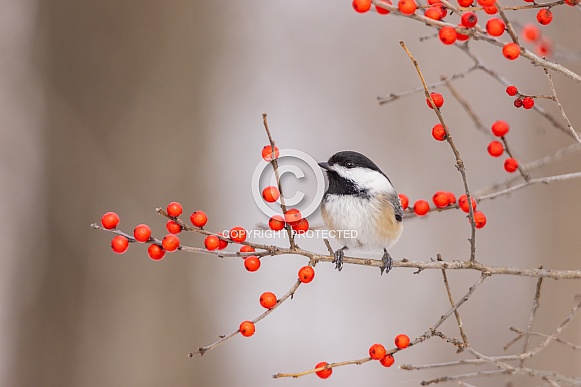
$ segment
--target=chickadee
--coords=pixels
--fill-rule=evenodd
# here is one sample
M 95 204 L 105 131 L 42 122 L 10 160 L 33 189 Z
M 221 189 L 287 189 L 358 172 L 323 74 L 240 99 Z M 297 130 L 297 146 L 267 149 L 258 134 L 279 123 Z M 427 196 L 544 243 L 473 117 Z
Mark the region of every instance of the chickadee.
M 321 203 L 321 214 L 328 229 L 334 231 L 343 247 L 335 251 L 333 261 L 340 272 L 343 264 L 344 251 L 350 248 L 358 248 L 368 250 L 383 249 L 381 273 L 390 271 L 392 267 L 392 259 L 387 250 L 399 240 L 403 230 L 402 218 L 403 210 L 398 195 L 389 178 L 367 157 L 357 152 L 351 151 L 343 151 L 335 154 L 326 162 L 319 163 L 320 167 L 326 170 L 329 184 Z M 351 230 L 348 235 L 343 230 Z M 353 236 L 351 239 L 343 236 Z

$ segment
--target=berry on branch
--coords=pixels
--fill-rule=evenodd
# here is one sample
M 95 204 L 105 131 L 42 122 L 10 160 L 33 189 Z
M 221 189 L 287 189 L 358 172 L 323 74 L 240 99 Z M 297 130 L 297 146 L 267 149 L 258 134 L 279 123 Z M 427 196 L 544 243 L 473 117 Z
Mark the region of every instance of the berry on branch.
M 505 44 L 502 49 L 502 52 L 505 57 L 510 60 L 514 60 L 518 58 L 520 56 L 520 52 L 521 50 L 519 45 L 513 42 L 512 42 Z
M 116 228 L 119 223 L 120 219 L 118 215 L 114 212 L 107 212 L 102 216 L 101 221 L 102 226 L 106 229 L 112 229 Z
M 177 217 L 181 215 L 183 210 L 182 206 L 180 203 L 176 202 L 171 202 L 167 207 L 167 214 L 171 217 Z
M 248 256 L 244 261 L 244 265 L 247 271 L 251 272 L 255 272 L 256 271 L 260 268 L 261 264 L 259 257 L 255 256 Z
M 384 346 L 380 344 L 373 344 L 369 349 L 369 354 L 372 360 L 380 360 L 386 356 L 386 352 L 387 352 Z
M 330 377 L 333 371 L 332 368 L 327 368 L 329 369 L 324 369 L 316 372 L 316 374 L 319 378 L 324 379 L 326 379 Z M 315 367 L 316 368 L 326 367 L 329 364 L 326 362 L 319 362 L 321 363 L 317 363 Z
M 433 91 L 430 95 L 436 106 L 438 108 L 442 107 L 444 103 L 444 99 L 442 95 L 438 93 L 434 92 Z M 428 106 L 429 107 L 433 109 L 431 102 L 429 98 L 426 98 L 426 102 Z M 451 27 L 450 27 L 450 28 L 454 29 Z
M 414 204 L 414 211 L 418 216 L 422 216 L 426 215 L 429 211 L 429 204 L 427 201 L 423 200 L 419 199 L 421 200 L 417 200 Z
M 303 283 L 309 283 L 314 279 L 315 273 L 314 269 L 310 266 L 303 266 L 298 272 L 298 279 Z
M 397 348 L 402 349 L 403 349 L 407 348 L 410 344 L 410 339 L 407 335 L 403 334 L 400 334 L 395 337 L 394 342 Z
M 149 226 L 145 224 L 140 224 L 134 228 L 134 238 L 139 242 L 147 242 L 149 239 L 151 234 L 151 230 Z
M 270 292 L 264 292 L 260 297 L 259 301 L 261 305 L 262 306 L 267 309 L 271 309 L 272 308 L 276 305 L 277 301 L 276 295 L 274 293 Z
M 196 227 L 201 227 L 205 226 L 208 220 L 207 215 L 202 211 L 198 210 L 191 214 L 190 219 L 191 223 Z
M 122 254 L 127 250 L 129 242 L 127 238 L 124 236 L 118 235 L 113 238 L 111 242 L 111 246 L 114 252 L 120 254 Z
M 148 253 L 151 259 L 156 261 L 160 260 L 164 257 L 165 253 L 165 250 L 160 246 L 156 244 L 151 244 L 148 248 Z
M 253 322 L 249 321 L 245 321 L 240 324 L 239 330 L 242 335 L 246 337 L 252 336 L 255 332 L 255 325 Z

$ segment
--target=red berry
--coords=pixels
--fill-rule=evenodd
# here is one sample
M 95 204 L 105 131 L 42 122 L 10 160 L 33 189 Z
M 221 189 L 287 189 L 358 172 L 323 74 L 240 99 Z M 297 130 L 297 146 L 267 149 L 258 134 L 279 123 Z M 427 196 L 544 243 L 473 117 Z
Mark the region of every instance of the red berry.
M 165 250 L 169 252 L 173 252 L 174 251 L 180 246 L 180 241 L 178 236 L 171 234 L 167 234 L 162 240 L 162 245 Z
M 151 244 L 148 248 L 148 253 L 151 259 L 157 261 L 157 260 L 161 260 L 164 256 L 165 254 L 165 250 L 160 246 L 156 244 Z
M 218 249 L 220 243 L 220 239 L 215 235 L 210 235 L 205 238 L 204 243 L 205 246 L 207 250 L 212 251 Z
M 118 215 L 114 212 L 107 212 L 102 216 L 101 221 L 102 226 L 107 229 L 112 229 L 116 228 L 119 223 L 120 219 Z
M 473 1 L 474 0 L 457 0 L 458 4 L 462 7 L 470 7 L 472 5 Z
M 500 137 L 504 136 L 508 133 L 510 128 L 508 123 L 507 122 L 502 120 L 497 120 L 499 121 L 494 122 L 491 127 L 492 132 L 495 136 Z
M 242 245 L 239 251 L 242 252 L 255 252 L 255 249 L 251 246 L 246 245 Z
M 444 26 L 446 27 L 442 27 L 439 31 L 439 38 L 442 43 L 446 45 L 450 45 L 454 43 L 457 39 L 457 34 L 455 28 L 450 26 Z
M 280 197 L 280 193 L 277 187 L 273 186 L 268 186 L 263 190 L 262 195 L 263 199 L 267 202 L 271 203 L 276 202 L 279 198 Z
M 182 207 L 182 205 L 178 202 L 171 202 L 167 207 L 167 212 L 170 217 L 177 217 L 181 215 L 183 210 Z
M 518 90 L 516 86 L 511 86 L 513 85 L 506 87 L 506 93 L 510 96 L 515 96 L 518 92 Z
M 309 223 L 307 219 L 306 218 L 302 218 L 299 222 L 292 224 L 291 226 L 294 231 L 299 234 L 303 234 L 308 231 L 309 227 Z
M 514 101 L 514 106 L 517 108 L 519 108 L 523 106 L 523 99 L 519 97 L 517 97 Z
M 431 7 L 425 10 L 424 16 L 431 19 L 435 20 L 439 20 L 442 18 L 442 14 L 440 10 L 440 7 L 432 6 Z
M 441 208 L 447 207 L 449 204 L 449 197 L 447 192 L 441 191 L 437 191 L 433 196 L 433 201 L 436 206 L 436 207 Z
M 299 210 L 295 208 L 290 208 L 292 209 L 287 210 L 284 217 L 285 222 L 289 223 L 291 225 L 298 223 L 302 218 L 302 216 Z
M 247 236 L 247 233 L 245 229 L 239 226 L 236 226 L 231 229 L 229 233 L 229 238 L 236 243 L 241 243 L 245 241 Z
M 261 264 L 260 259 L 256 256 L 248 256 L 244 261 L 244 265 L 247 271 L 251 272 L 255 272 L 256 271 L 260 268 Z
M 472 28 L 476 25 L 478 20 L 477 15 L 473 12 L 466 12 L 462 15 L 461 19 L 461 23 L 464 27 L 468 28 Z
M 265 161 L 269 162 L 273 161 L 272 160 L 273 153 L 271 145 L 267 145 L 263 147 L 262 152 L 262 157 Z M 277 159 L 279 156 L 279 148 L 275 146 L 274 149 L 274 159 Z
M 173 234 L 179 234 L 182 230 L 181 226 L 176 222 L 172 220 L 168 220 L 168 221 L 166 224 L 166 228 L 168 231 L 169 232 Z
M 252 336 L 255 332 L 255 325 L 253 322 L 249 321 L 245 321 L 240 324 L 239 330 L 242 335 L 246 337 Z
M 505 30 L 505 24 L 502 19 L 498 18 L 492 18 L 487 21 L 486 25 L 486 29 L 489 35 L 494 36 L 499 36 L 503 34 Z
M 428 3 L 429 5 L 442 4 L 441 1 L 442 0 L 428 0 Z
M 492 6 L 495 2 L 497 0 L 478 0 L 478 4 L 482 6 L 483 7 Z
M 485 226 L 486 222 L 486 217 L 483 212 L 479 211 L 476 211 L 473 213 L 475 226 L 477 229 L 483 228 Z
M 535 106 L 534 105 L 535 103 L 533 98 L 529 97 L 524 97 L 522 101 L 522 106 L 526 109 L 530 109 Z
M 369 354 L 372 360 L 379 360 L 385 357 L 386 355 L 386 350 L 384 346 L 380 344 L 373 344 L 369 349 Z
M 501 142 L 497 141 L 491 141 L 488 146 L 487 149 L 489 154 L 494 157 L 498 157 L 503 154 L 504 150 L 503 144 Z
M 438 93 L 434 92 L 433 91 L 430 95 L 436 106 L 438 108 L 442 107 L 444 103 L 444 99 L 442 95 Z M 433 109 L 431 102 L 429 98 L 427 98 L 426 101 L 428 106 Z M 451 27 L 450 27 L 450 28 L 454 29 Z
M 414 211 L 417 215 L 422 216 L 423 216 L 429 212 L 429 204 L 427 201 L 423 200 L 419 200 L 414 203 Z
M 383 8 L 380 6 L 377 5 L 382 3 L 392 5 L 392 1 L 390 0 L 379 0 L 375 5 L 377 13 L 380 14 L 385 15 L 390 13 L 391 12 L 387 9 Z
M 537 21 L 542 25 L 546 25 L 550 23 L 551 23 L 553 16 L 552 17 L 552 12 L 548 9 L 543 8 L 538 11 L 537 16 Z
M 196 227 L 203 227 L 207 223 L 208 219 L 206 214 L 202 211 L 198 210 L 191 214 L 190 219 L 191 223 Z
M 139 242 L 147 242 L 149 239 L 151 234 L 151 230 L 149 226 L 144 224 L 139 224 L 141 225 L 136 226 L 134 230 L 134 238 Z
M 371 0 L 353 0 L 352 5 L 354 10 L 359 13 L 364 13 L 370 10 L 372 4 Z
M 565 0 L 565 3 L 570 6 L 575 6 L 579 4 L 580 2 L 580 0 Z
M 409 15 L 413 14 L 416 10 L 417 9 L 417 5 L 414 0 L 399 0 L 398 4 L 398 8 L 401 13 L 405 15 Z
M 268 223 L 271 230 L 275 231 L 279 231 L 283 229 L 285 227 L 285 223 L 283 217 L 280 215 L 274 215 L 274 216 L 270 218 Z
M 454 194 L 455 193 L 449 192 L 447 192 L 449 203 L 452 204 L 456 203 L 456 198 Z
M 404 194 L 398 194 L 402 207 L 405 211 L 407 209 L 409 205 L 409 201 L 408 197 Z
M 122 254 L 127 250 L 129 242 L 127 238 L 125 236 L 117 235 L 112 239 L 111 244 L 113 251 L 119 254 Z
M 317 371 L 316 374 L 319 378 L 324 379 L 326 379 L 330 377 L 332 373 L 332 368 L 327 368 L 329 369 L 324 369 L 320 371 Z M 316 364 L 315 369 L 323 367 L 325 367 L 329 364 L 326 362 L 321 362 Z
M 261 305 L 262 306 L 267 309 L 271 309 L 272 308 L 276 305 L 277 301 L 276 295 L 274 293 L 270 292 L 264 292 L 260 297 L 259 301 Z
M 219 240 L 219 244 L 218 249 L 221 250 L 225 249 L 228 245 L 228 241 L 224 240 L 225 239 L 218 238 Z M 223 233 L 221 233 L 217 235 L 220 237 L 224 237 Z
M 298 272 L 298 279 L 303 283 L 309 283 L 314 279 L 315 273 L 314 269 L 312 267 L 308 266 L 303 266 Z
M 516 59 L 520 56 L 520 52 L 521 50 L 519 45 L 515 43 L 512 42 L 505 44 L 502 49 L 502 52 L 505 57 L 510 60 L 514 60 Z
M 435 140 L 440 141 L 444 141 L 446 138 L 446 132 L 444 128 L 441 124 L 436 124 L 432 129 L 432 135 Z
M 385 367 L 389 367 L 394 364 L 395 360 L 393 356 L 391 354 L 387 354 L 385 357 L 380 360 L 380 363 Z
M 541 36 L 541 34 L 540 30 L 537 25 L 532 24 L 528 24 L 523 27 L 522 32 L 522 36 L 525 41 L 531 42 L 535 42 L 539 40 Z
M 461 208 L 464 212 L 468 213 L 470 212 L 468 202 L 467 196 L 468 195 L 464 194 L 459 197 L 458 202 L 459 208 Z M 475 199 L 471 196 L 472 207 L 473 211 L 476 209 L 477 205 Z
M 511 173 L 515 172 L 518 168 L 518 162 L 513 158 L 507 158 L 504 163 L 504 168 L 507 172 Z
M 410 338 L 406 335 L 404 334 L 400 334 L 396 336 L 394 341 L 397 348 L 402 349 L 403 349 L 407 348 L 410 344 Z

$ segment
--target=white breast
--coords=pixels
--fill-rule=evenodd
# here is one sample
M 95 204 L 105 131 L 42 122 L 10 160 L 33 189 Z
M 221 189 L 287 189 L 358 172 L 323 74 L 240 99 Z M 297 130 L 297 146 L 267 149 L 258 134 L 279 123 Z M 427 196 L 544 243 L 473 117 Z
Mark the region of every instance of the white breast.
M 321 208 L 323 219 L 329 230 L 355 230 L 351 234 L 357 238 L 338 238 L 343 245 L 352 248 L 358 248 L 368 250 L 382 249 L 391 247 L 399 238 L 403 229 L 401 222 L 396 222 L 393 208 L 384 196 L 373 197 L 374 199 L 363 198 L 351 195 L 341 195 L 329 194 L 323 202 Z

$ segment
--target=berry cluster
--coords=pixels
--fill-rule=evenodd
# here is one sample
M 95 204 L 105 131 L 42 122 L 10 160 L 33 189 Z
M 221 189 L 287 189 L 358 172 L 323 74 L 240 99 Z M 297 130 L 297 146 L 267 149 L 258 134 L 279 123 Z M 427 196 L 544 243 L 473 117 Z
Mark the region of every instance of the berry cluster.
M 504 142 L 504 137 L 509 131 L 510 127 L 507 122 L 502 120 L 498 120 L 492 124 L 491 129 L 492 133 L 496 136 L 501 138 Z M 487 148 L 489 154 L 493 157 L 498 157 L 502 155 L 505 150 L 503 144 L 500 142 L 495 140 L 490 142 Z M 507 172 L 511 173 L 515 172 L 518 168 L 518 163 L 516 159 L 510 157 L 505 160 L 504 164 L 504 168 Z M 507 89 L 507 93 L 511 94 L 514 90 L 516 93 L 516 87 L 510 85 Z
M 272 309 L 280 303 L 275 294 L 271 292 L 265 292 L 260 295 L 259 301 L 260 305 L 266 309 Z M 299 270 L 298 275 L 298 280 L 302 283 L 310 283 L 314 279 L 315 273 L 314 269 L 310 266 L 304 266 Z M 239 331 L 243 336 L 248 337 L 252 336 L 255 332 L 255 323 L 251 321 L 247 320 L 241 323 L 239 327 Z
M 447 208 L 456 205 L 456 197 L 452 192 L 438 191 L 433 195 L 432 200 L 436 208 L 441 209 Z M 472 206 L 475 224 L 476 228 L 481 228 L 485 226 L 486 222 L 486 217 L 482 211 L 476 211 L 477 203 L 475 199 L 471 197 Z M 413 204 L 413 212 L 419 216 L 425 216 L 430 210 L 430 205 L 427 200 L 419 199 Z M 456 207 L 462 209 L 466 214 L 470 212 L 467 196 L 466 194 L 462 194 L 458 199 L 458 203 Z M 404 194 L 399 194 L 400 201 L 404 211 L 408 209 L 409 205 L 409 198 Z
M 456 25 L 447 25 L 439 27 L 438 37 L 443 44 L 450 45 L 458 41 L 465 41 L 475 34 L 476 30 L 481 31 L 477 25 L 478 19 L 476 12 L 471 10 L 459 11 L 461 12 L 451 12 L 450 15 L 457 13 L 460 17 L 460 23 Z M 424 16 L 430 20 L 442 21 L 448 14 L 448 7 L 440 0 L 428 0 L 428 6 L 419 6 L 415 0 L 398 0 L 396 9 L 402 14 L 408 16 L 415 14 L 418 8 L 424 9 Z M 535 25 L 527 25 L 523 30 L 523 37 L 526 41 L 536 43 L 536 52 L 541 56 L 547 56 L 551 54 L 551 40 L 545 37 L 541 38 L 540 32 Z M 498 17 L 493 17 L 486 21 L 485 33 L 492 37 L 501 37 L 507 29 L 504 21 Z M 514 60 L 519 57 L 523 49 L 515 42 L 507 42 L 502 49 L 503 55 L 510 60 Z M 536 15 L 536 19 L 539 24 L 544 26 L 550 24 L 554 18 L 550 8 L 556 4 L 552 4 L 539 9 Z M 489 15 L 496 15 L 498 11 L 495 0 L 476 0 L 483 12 Z M 373 4 L 373 0 L 353 0 L 352 5 L 354 10 L 359 13 L 365 13 L 371 10 Z M 377 14 L 384 15 L 389 14 L 393 4 L 391 0 L 381 0 L 374 3 Z M 459 6 L 465 8 L 472 8 L 475 0 L 456 0 Z M 581 0 L 564 0 L 568 6 L 577 6 Z M 534 0 L 523 0 L 527 2 L 534 2 Z
M 517 108 L 523 107 L 528 110 L 534 107 L 535 103 L 533 96 L 527 96 L 520 93 L 519 92 L 516 86 L 511 85 L 506 88 L 506 93 L 510 96 L 514 96 L 518 97 L 514 101 L 514 106 Z
M 410 338 L 404 334 L 398 334 L 394 340 L 395 347 L 389 351 L 381 344 L 373 344 L 369 349 L 369 360 L 377 360 L 385 367 L 389 367 L 394 364 L 395 360 L 393 354 L 410 346 L 411 342 Z M 320 362 L 316 364 L 315 369 L 324 368 L 315 372 L 318 377 L 322 379 L 326 379 L 330 377 L 333 371 L 328 362 Z

